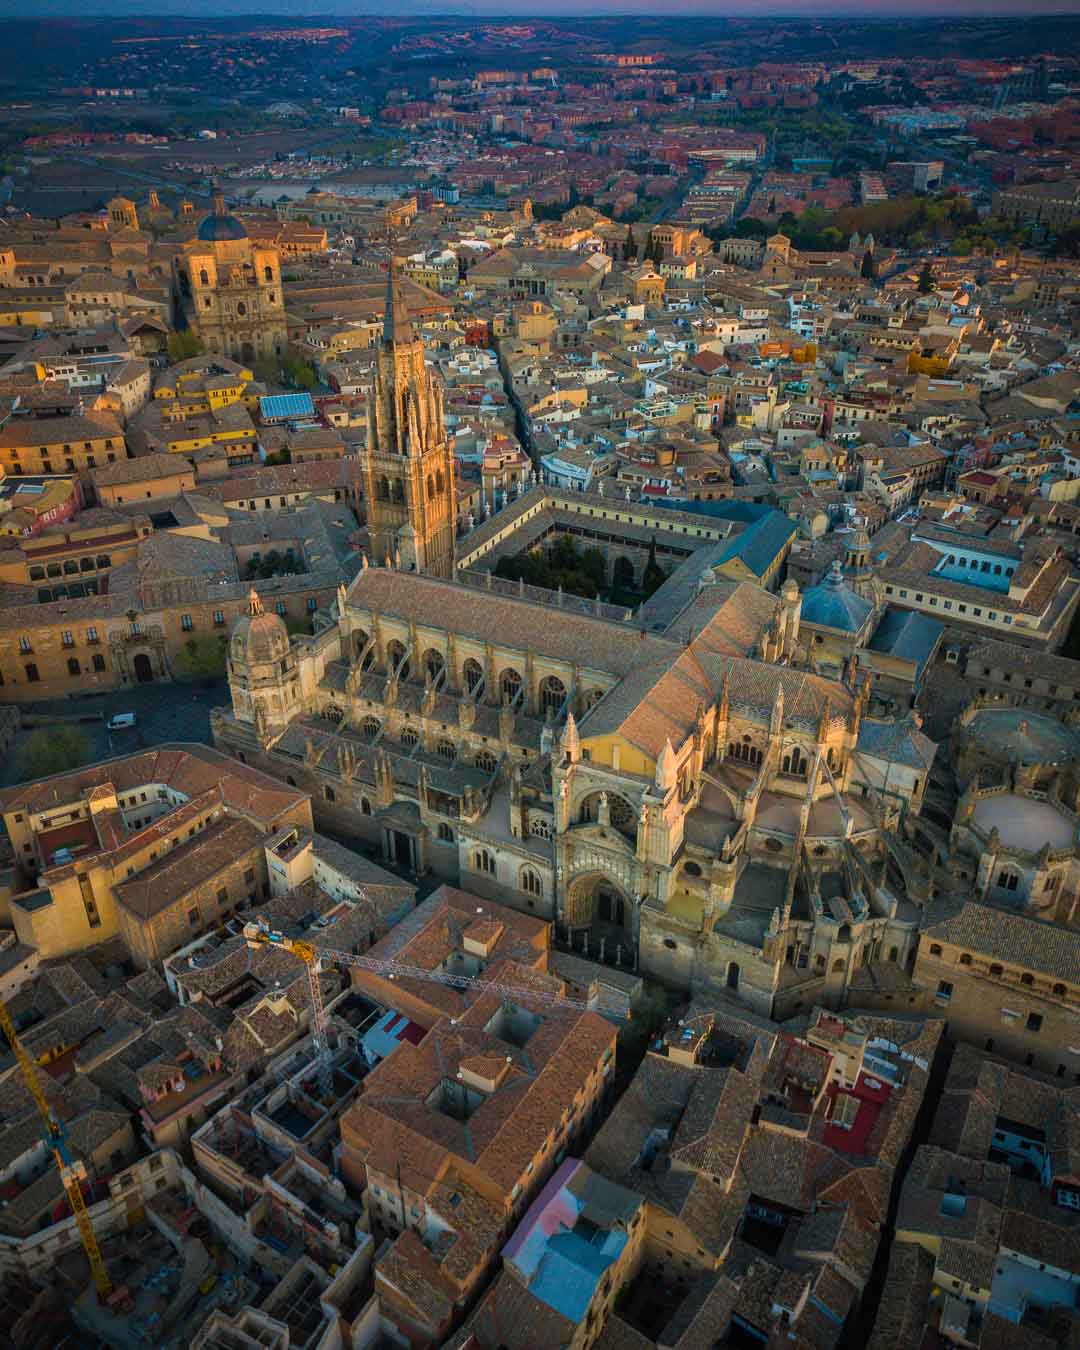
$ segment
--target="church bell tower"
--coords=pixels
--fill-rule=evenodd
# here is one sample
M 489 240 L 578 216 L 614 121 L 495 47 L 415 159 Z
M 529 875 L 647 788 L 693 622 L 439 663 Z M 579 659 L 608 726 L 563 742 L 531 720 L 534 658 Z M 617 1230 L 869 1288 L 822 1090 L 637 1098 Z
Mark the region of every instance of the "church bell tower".
M 376 355 L 374 388 L 369 407 L 365 486 L 367 521 L 375 563 L 389 559 L 395 566 L 446 578 L 453 576 L 456 522 L 453 458 L 445 432 L 442 389 L 426 367 L 423 342 L 414 333 L 398 278 L 391 269 L 388 281 L 383 333 Z

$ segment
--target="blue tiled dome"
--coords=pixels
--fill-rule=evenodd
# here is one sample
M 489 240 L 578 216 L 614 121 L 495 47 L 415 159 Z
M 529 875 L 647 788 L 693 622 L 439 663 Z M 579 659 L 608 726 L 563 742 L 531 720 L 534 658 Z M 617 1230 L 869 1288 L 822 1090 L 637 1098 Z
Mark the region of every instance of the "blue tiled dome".
M 824 581 L 806 591 L 803 596 L 801 614 L 802 622 L 849 632 L 858 632 L 873 609 L 873 603 L 858 594 L 845 583 L 840 563 L 836 561 Z
M 199 241 L 209 242 L 247 239 L 247 232 L 242 223 L 232 215 L 214 213 L 204 218 L 197 230 Z

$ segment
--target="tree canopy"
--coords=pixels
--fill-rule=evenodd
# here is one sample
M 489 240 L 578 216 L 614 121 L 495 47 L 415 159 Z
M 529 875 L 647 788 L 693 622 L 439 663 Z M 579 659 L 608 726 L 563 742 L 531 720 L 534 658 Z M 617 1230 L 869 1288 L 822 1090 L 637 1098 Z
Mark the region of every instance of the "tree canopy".
M 667 575 L 657 562 L 655 537 L 650 541 L 650 547 L 642 582 L 642 592 L 646 598 L 652 595 L 667 578 Z
M 89 739 L 80 728 L 64 723 L 59 723 L 34 731 L 23 746 L 18 759 L 20 778 L 30 780 L 68 771 L 81 766 L 90 758 L 91 749 Z
M 495 575 L 509 580 L 523 580 L 526 584 L 553 590 L 561 587 L 565 592 L 588 598 L 596 598 L 605 582 L 606 564 L 603 553 L 599 549 L 593 548 L 580 551 L 569 536 L 561 536 L 550 548 L 500 558 L 495 570 Z
M 288 547 L 283 553 L 273 547 L 266 554 L 257 559 L 253 558 L 248 561 L 244 574 L 244 580 L 266 579 L 279 575 L 296 574 L 305 570 L 292 547 Z
M 281 359 L 281 368 L 282 378 L 285 383 L 299 390 L 314 390 L 318 384 L 318 378 L 314 369 L 310 362 L 294 352 L 290 352 Z
M 167 340 L 167 351 L 170 361 L 179 362 L 203 354 L 205 348 L 201 339 L 192 329 L 183 329 L 171 333 Z
M 174 673 L 184 679 L 197 680 L 212 680 L 224 677 L 226 662 L 226 639 L 220 635 L 206 635 L 189 639 L 174 659 Z

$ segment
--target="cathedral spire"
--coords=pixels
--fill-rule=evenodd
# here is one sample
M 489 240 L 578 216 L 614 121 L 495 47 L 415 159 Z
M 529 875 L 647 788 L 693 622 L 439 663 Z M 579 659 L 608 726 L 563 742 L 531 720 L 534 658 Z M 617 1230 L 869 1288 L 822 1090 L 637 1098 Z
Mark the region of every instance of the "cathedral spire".
M 392 259 L 388 276 L 384 316 L 383 341 L 391 345 L 410 344 L 414 339 L 410 318 L 395 265 Z

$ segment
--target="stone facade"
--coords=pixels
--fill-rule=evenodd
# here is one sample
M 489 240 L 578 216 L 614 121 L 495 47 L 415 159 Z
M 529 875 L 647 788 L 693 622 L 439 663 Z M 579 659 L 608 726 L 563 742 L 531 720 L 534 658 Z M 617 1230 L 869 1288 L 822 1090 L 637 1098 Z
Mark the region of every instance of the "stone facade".
M 366 568 L 338 599 L 338 626 L 265 667 L 266 689 L 293 713 L 283 729 L 279 714 L 257 714 L 249 694 L 262 675 L 232 652 L 233 710 L 215 715 L 214 734 L 221 745 L 310 792 L 320 822 L 361 835 L 389 860 L 447 878 L 552 922 L 565 946 L 689 990 L 726 990 L 763 1013 L 841 1002 L 854 971 L 876 959 L 904 964 L 914 947 L 919 911 L 908 892 L 924 883 L 893 859 L 890 841 L 906 816 L 917 813 L 934 748 L 910 719 L 886 728 L 865 718 L 866 691 L 773 661 L 799 658 L 799 596 L 792 586 L 779 598 L 749 583 L 703 582 L 690 601 L 701 629 L 690 645 L 638 629 L 573 598 L 523 594 L 514 582 L 477 588 L 389 568 Z
M 197 239 L 186 245 L 173 264 L 180 306 L 189 326 L 199 335 L 208 351 L 248 362 L 261 356 L 280 355 L 286 346 L 286 324 L 278 248 L 254 245 L 241 224 L 226 213 L 221 195 L 215 196 L 214 213 L 201 223 Z
M 0 808 L 15 857 L 10 904 L 11 922 L 20 941 L 49 959 L 79 951 L 123 934 L 140 964 L 151 964 L 215 925 L 253 894 L 266 894 L 266 861 L 254 845 L 287 824 L 311 829 L 310 799 L 203 746 L 166 746 L 4 790 Z
M 913 979 L 923 1007 L 946 1018 L 951 1037 L 1075 1083 L 1080 1082 L 1080 1048 L 1076 1029 L 1080 1003 L 1080 933 L 1045 930 L 1036 920 L 988 911 L 970 903 L 957 914 L 951 913 L 930 925 L 920 938 Z
M 403 296 L 395 275 L 389 279 L 383 337 L 376 354 L 375 389 L 369 404 L 365 488 L 368 529 L 375 561 L 392 560 L 399 566 L 448 578 L 453 572 L 456 527 L 455 470 L 444 423 L 442 389 L 426 369 L 423 341 L 414 335 Z
M 198 861 L 198 879 L 193 881 L 190 865 L 142 875 L 136 889 L 122 883 L 117 889 L 119 931 L 137 966 L 145 968 L 161 963 L 166 957 L 208 929 L 215 928 L 238 909 L 267 896 L 268 882 L 263 833 L 241 822 L 230 822 L 217 840 L 203 839 L 204 857 Z M 215 844 L 213 860 L 209 858 L 211 841 Z

